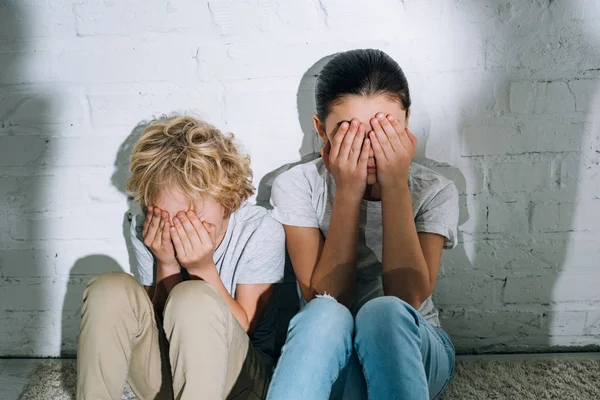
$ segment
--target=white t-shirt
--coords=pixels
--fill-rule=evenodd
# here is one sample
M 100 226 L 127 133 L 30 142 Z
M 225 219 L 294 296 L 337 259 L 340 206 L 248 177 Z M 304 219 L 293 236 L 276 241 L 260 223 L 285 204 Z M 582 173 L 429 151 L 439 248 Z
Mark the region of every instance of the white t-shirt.
M 231 214 L 227 230 L 224 238 L 216 250 L 213 258 L 222 282 L 231 296 L 235 298 L 237 284 L 254 284 L 277 283 L 282 281 L 284 273 L 285 251 L 285 234 L 282 226 L 268 214 L 267 210 L 261 207 L 245 203 L 240 209 Z M 141 284 L 147 286 L 154 286 L 156 274 L 156 261 L 150 250 L 144 245 L 142 233 L 145 215 L 139 214 L 132 218 L 130 234 L 137 261 L 137 270 L 133 273 Z M 264 355 L 271 357 L 274 346 L 275 324 L 275 310 L 270 305 L 251 338 L 253 344 Z
M 271 214 L 275 219 L 284 225 L 319 228 L 326 238 L 329 229 L 335 190 L 335 183 L 332 175 L 327 171 L 321 158 L 308 163 L 296 166 L 282 174 L 274 181 L 271 194 L 272 209 Z M 412 201 L 414 218 L 417 231 L 438 234 L 446 238 L 444 248 L 452 248 L 457 244 L 458 206 L 458 193 L 454 184 L 439 174 L 414 162 L 409 169 L 409 185 Z M 382 283 L 382 259 L 383 237 L 381 202 L 362 200 L 360 213 L 357 267 L 357 293 L 352 310 L 355 314 L 367 301 L 384 295 Z M 426 320 L 435 326 L 439 326 L 438 313 L 430 297 L 420 306 L 419 311 Z M 301 306 L 305 304 L 305 299 L 301 298 Z

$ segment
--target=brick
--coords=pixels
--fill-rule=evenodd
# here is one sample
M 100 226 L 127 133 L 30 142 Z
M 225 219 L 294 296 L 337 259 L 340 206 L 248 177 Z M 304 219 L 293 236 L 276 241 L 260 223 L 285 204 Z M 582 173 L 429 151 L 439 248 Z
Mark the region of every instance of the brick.
M 24 200 L 24 194 L 18 191 L 18 182 L 16 177 L 10 176 L 0 176 L 0 198 L 5 207 L 13 208 L 18 208 L 23 204 Z
M 597 289 L 597 283 L 600 275 L 596 274 L 564 274 L 557 277 L 556 274 L 549 273 L 541 276 L 521 277 L 508 277 L 503 295 L 503 301 L 508 304 L 526 304 L 530 303 L 541 304 L 549 304 L 555 302 L 582 301 L 600 301 L 600 294 Z
M 222 90 L 221 86 L 213 84 L 197 84 L 192 87 L 169 84 L 129 84 L 103 85 L 90 90 L 88 96 L 90 104 L 92 119 L 94 126 L 121 125 L 134 128 L 138 123 L 165 115 L 182 114 L 189 114 L 203 119 L 216 125 L 220 125 L 222 121 L 223 105 Z
M 600 311 L 588 311 L 586 321 L 586 334 L 589 335 L 600 335 Z
M 184 1 L 172 1 L 167 4 L 161 1 L 141 1 L 137 0 L 124 3 L 82 3 L 72 5 L 75 16 L 77 36 L 119 35 L 136 35 L 142 32 L 146 34 L 151 33 L 163 34 L 168 33 L 193 33 L 206 40 L 217 40 L 218 36 L 212 26 L 209 9 L 204 2 Z
M 6 38 L 19 39 L 42 37 L 68 37 L 73 35 L 74 25 L 71 9 L 72 0 L 56 0 L 51 2 L 39 1 L 30 1 L 8 0 L 3 2 L 2 9 L 2 13 L 0 13 L 0 37 Z
M 585 334 L 586 318 L 587 313 L 583 311 L 562 311 L 558 312 L 548 312 L 545 317 L 547 320 L 546 324 L 551 328 L 549 334 L 552 336 L 580 336 Z
M 487 204 L 481 197 L 475 196 L 459 196 L 460 213 L 459 222 L 459 231 L 471 234 L 487 232 Z
M 518 193 L 525 192 L 529 193 L 537 191 L 541 191 L 549 189 L 551 184 L 551 163 L 538 162 L 536 163 L 514 163 L 493 165 L 491 169 L 490 178 L 490 188 L 493 193 Z
M 58 75 L 56 65 L 56 56 L 54 52 L 50 50 L 32 48 L 27 50 L 23 49 L 14 50 L 8 49 L 4 50 L 0 50 L 0 84 L 5 85 L 13 85 L 42 82 L 55 81 Z M 47 100 L 51 100 L 46 97 Z
M 55 269 L 54 273 L 58 276 L 67 275 L 71 277 L 86 276 L 94 276 L 109 272 L 130 272 L 129 257 L 127 250 L 121 241 L 120 245 L 103 241 L 91 241 L 87 240 L 78 242 L 57 242 L 52 245 L 53 255 L 55 258 Z M 135 263 L 135 257 L 131 252 L 132 259 Z
M 521 202 L 498 202 L 489 206 L 488 223 L 487 232 L 492 233 L 507 233 L 511 235 L 516 235 L 529 232 L 528 215 L 528 204 Z
M 234 38 L 260 36 L 278 34 L 283 35 L 287 38 L 302 40 L 307 37 L 319 37 L 318 32 L 324 32 L 327 15 L 323 18 L 316 7 L 312 4 L 301 2 L 278 2 L 274 0 L 267 0 L 256 3 L 236 2 L 225 0 L 210 0 L 207 5 L 211 16 L 211 21 L 216 32 L 229 39 Z
M 55 258 L 53 252 L 47 249 L 37 249 L 5 249 L 0 252 L 0 269 L 2 272 L 2 277 L 9 278 L 18 278 L 27 277 L 32 278 L 46 276 L 53 276 L 55 272 L 54 270 Z
M 441 274 L 454 277 L 460 277 L 468 272 L 472 274 L 478 273 L 490 278 L 502 279 L 517 272 L 521 274 L 531 271 L 533 273 L 539 273 L 540 269 L 552 270 L 553 266 L 550 261 L 541 257 L 538 244 L 533 244 L 521 239 L 517 240 L 503 239 L 470 241 L 462 243 L 458 248 L 451 251 L 445 251 L 443 254 Z M 552 255 L 548 254 L 547 258 L 552 260 Z
M 503 282 L 499 280 L 482 279 L 476 276 L 465 275 L 458 278 L 445 278 L 439 279 L 436 285 L 435 296 L 435 303 L 441 305 L 489 305 L 498 303 Z
M 576 96 L 571 92 L 570 82 L 566 81 L 526 81 L 524 82 L 511 82 L 510 87 L 510 112 L 517 114 L 550 114 L 554 115 L 567 114 L 576 111 Z
M 532 230 L 539 232 L 557 232 L 586 231 L 597 232 L 600 228 L 597 223 L 597 218 L 600 202 L 596 200 L 573 203 L 568 202 L 558 203 L 537 203 L 533 205 L 532 218 Z
M 20 241 L 46 240 L 55 239 L 77 240 L 82 238 L 91 239 L 108 239 L 122 235 L 122 214 L 117 213 L 112 209 L 96 207 L 97 209 L 91 211 L 87 209 L 75 208 L 49 213 L 40 213 L 21 215 L 12 215 L 8 217 L 9 232 L 12 239 Z
M 196 49 L 195 54 L 197 64 L 195 68 L 198 79 L 205 81 L 219 80 L 224 81 L 239 79 L 274 78 L 294 77 L 299 78 L 304 75 L 314 62 L 337 51 L 343 51 L 343 48 L 332 48 L 331 44 L 326 42 L 304 43 L 272 43 L 268 45 L 233 44 L 218 47 L 212 46 L 201 46 Z M 285 57 L 280 56 L 285 53 Z
M 85 46 L 71 47 L 64 49 L 55 62 L 57 73 L 56 79 L 63 82 L 82 83 L 143 82 L 194 82 L 196 78 L 195 65 L 196 44 L 186 40 L 172 40 L 150 42 L 135 40 L 107 40 L 89 39 L 82 42 Z M 97 51 L 94 47 L 110 48 L 111 59 L 107 59 L 105 51 Z
M 56 175 L 24 176 L 18 178 L 18 182 L 19 192 L 23 197 L 21 213 L 25 210 L 30 212 L 41 211 L 46 211 L 85 204 L 87 199 L 85 198 L 86 188 L 91 183 L 90 177 L 79 173 L 78 171 L 67 169 Z
M 509 97 L 510 112 L 514 114 L 528 114 L 533 112 L 536 108 L 536 96 L 539 86 L 537 82 L 529 81 L 519 81 L 515 82 L 510 82 Z
M 43 161 L 45 165 L 70 167 L 77 166 L 105 166 L 114 164 L 116 155 L 122 142 L 121 138 L 117 136 L 93 136 L 91 137 L 55 137 L 50 139 L 47 145 L 48 148 Z
M 553 300 L 552 292 L 556 277 L 554 273 L 548 273 L 541 276 L 518 277 L 516 276 L 510 276 L 507 278 L 503 293 L 503 302 L 507 304 L 550 304 Z
M 586 166 L 583 161 L 563 161 L 561 165 L 560 174 L 560 186 L 572 199 L 576 198 L 585 200 L 587 199 L 600 198 L 600 169 L 592 165 Z
M 579 112 L 590 113 L 598 109 L 595 107 L 595 95 L 600 82 L 598 79 L 578 79 L 568 81 L 569 89 L 573 93 L 575 100 L 575 110 Z
M 37 162 L 41 159 L 46 150 L 47 144 L 47 138 L 39 136 L 0 136 L 0 167 L 17 166 L 23 166 Z
M 596 271 L 586 273 L 564 273 L 559 276 L 554 285 L 553 298 L 555 302 L 571 302 L 575 301 L 590 302 L 600 302 L 600 292 L 598 289 L 598 282 L 600 282 L 600 272 Z
M 482 124 L 477 123 L 464 126 L 462 133 L 461 152 L 462 156 L 474 156 L 520 154 L 534 152 L 555 152 L 580 151 L 586 123 L 567 119 L 556 119 L 545 116 L 530 116 L 525 119 L 495 119 Z
M 600 237 L 575 236 L 570 233 L 569 238 L 558 241 L 550 241 L 546 243 L 539 244 L 534 250 L 537 256 L 558 270 L 595 270 L 598 266 L 600 258 L 600 245 L 599 247 Z
M 441 313 L 441 322 L 445 330 L 449 333 L 451 337 L 472 338 L 485 338 L 506 337 L 513 340 L 529 336 L 546 336 L 545 328 L 542 324 L 542 317 L 541 312 L 524 311 L 516 310 L 499 311 L 485 310 L 481 311 L 477 311 L 470 311 Z
M 484 190 L 484 176 L 485 176 L 483 168 L 478 165 L 474 165 L 464 164 L 459 167 L 445 166 L 427 166 L 454 182 L 458 190 L 460 195 L 469 194 L 481 194 Z
M 25 86 L 21 85 L 3 90 L 0 96 L 0 126 L 24 126 L 29 127 L 34 126 L 45 127 L 59 124 L 81 126 L 87 122 L 87 102 L 83 88 L 64 85 L 46 85 Z

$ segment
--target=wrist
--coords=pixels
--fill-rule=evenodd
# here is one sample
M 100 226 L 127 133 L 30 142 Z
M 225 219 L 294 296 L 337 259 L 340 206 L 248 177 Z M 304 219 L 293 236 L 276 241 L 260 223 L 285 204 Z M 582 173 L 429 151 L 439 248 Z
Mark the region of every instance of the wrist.
M 192 274 L 201 278 L 205 275 L 212 272 L 216 272 L 216 264 L 211 260 L 209 261 L 201 261 L 191 264 L 186 267 L 188 273 Z
M 408 183 L 408 178 L 404 179 L 405 178 L 398 178 L 388 183 L 380 185 L 381 187 L 381 191 L 382 197 L 385 196 L 387 197 L 392 196 L 399 196 L 408 193 L 410 193 L 410 189 Z
M 180 266 L 178 262 L 176 261 L 168 262 L 164 262 L 160 260 L 157 260 L 157 269 L 160 269 L 164 271 L 168 271 L 179 272 L 180 270 Z
M 364 189 L 358 191 L 356 187 L 351 188 L 341 186 L 336 188 L 336 192 L 334 197 L 337 202 L 341 203 L 351 205 L 353 206 L 360 203 L 364 194 Z

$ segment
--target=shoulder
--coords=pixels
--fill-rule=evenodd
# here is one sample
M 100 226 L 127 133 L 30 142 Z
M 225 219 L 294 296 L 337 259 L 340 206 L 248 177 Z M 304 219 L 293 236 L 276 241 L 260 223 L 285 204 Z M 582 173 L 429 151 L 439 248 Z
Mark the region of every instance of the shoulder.
M 435 197 L 439 195 L 443 197 L 451 198 L 458 197 L 458 193 L 454 183 L 439 173 L 431 169 L 419 164 L 412 162 L 409 172 L 409 183 L 412 195 L 413 195 L 413 200 L 417 200 L 418 204 L 426 204 Z
M 282 173 L 275 179 L 273 187 L 286 188 L 295 187 L 299 188 L 304 187 L 309 188 L 313 188 L 321 182 L 324 182 L 327 171 L 321 158 L 314 159 L 316 160 L 297 165 Z
M 235 223 L 237 229 L 243 230 L 246 234 L 251 235 L 261 234 L 278 236 L 279 233 L 283 233 L 283 228 L 280 223 L 271 217 L 267 209 L 260 206 L 247 203 L 244 203 L 241 208 L 231 215 L 236 219 Z

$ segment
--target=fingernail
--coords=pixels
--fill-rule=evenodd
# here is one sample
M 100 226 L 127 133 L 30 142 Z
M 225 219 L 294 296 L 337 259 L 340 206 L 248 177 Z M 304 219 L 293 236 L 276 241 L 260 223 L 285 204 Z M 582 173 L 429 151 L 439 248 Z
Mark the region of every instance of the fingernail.
M 393 122 L 394 121 L 394 117 L 391 115 L 389 115 L 388 118 L 389 121 Z
M 348 123 L 347 122 L 343 122 L 341 126 L 343 129 L 344 127 L 344 129 L 348 127 Z
M 189 210 L 187 214 L 189 217 L 193 217 L 195 215 L 194 212 L 190 211 Z
M 384 115 L 380 113 L 377 115 L 377 117 L 379 120 L 383 120 L 384 119 Z
M 355 126 L 359 123 L 355 120 L 352 120 L 352 125 Z

